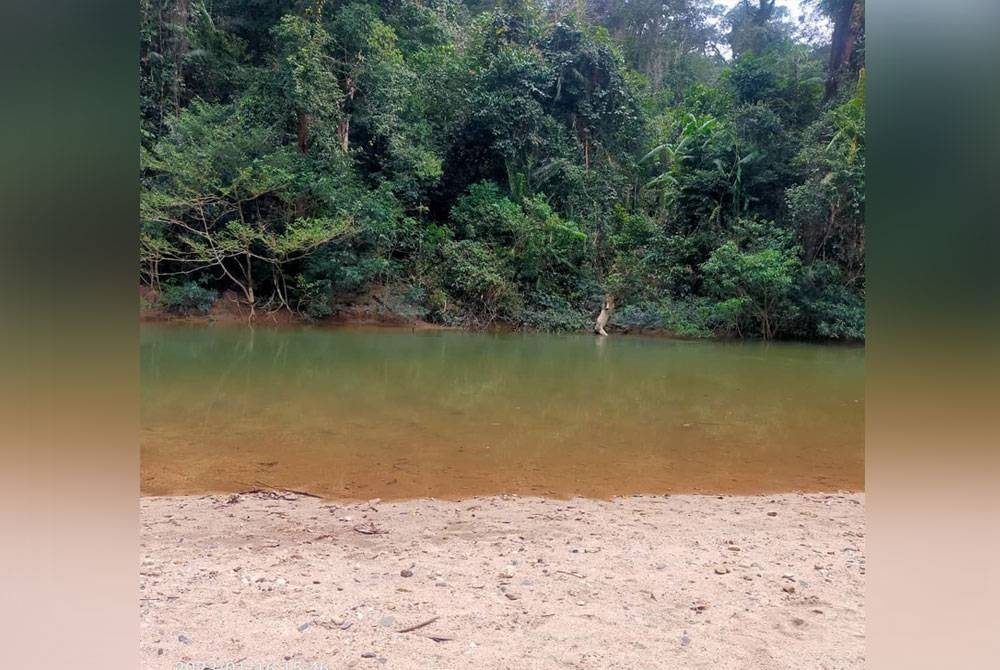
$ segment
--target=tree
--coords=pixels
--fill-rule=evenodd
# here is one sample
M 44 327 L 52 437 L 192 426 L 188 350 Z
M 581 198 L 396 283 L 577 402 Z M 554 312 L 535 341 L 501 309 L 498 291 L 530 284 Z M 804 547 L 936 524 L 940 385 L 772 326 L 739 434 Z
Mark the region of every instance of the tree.
M 327 243 L 347 235 L 353 225 L 348 215 L 310 211 L 297 177 L 297 158 L 285 148 L 273 146 L 273 132 L 244 123 L 238 113 L 229 107 L 195 102 L 171 124 L 171 133 L 158 143 L 152 152 L 143 152 L 145 178 L 139 206 L 143 227 L 140 239 L 148 274 L 157 283 L 165 265 L 171 266 L 170 274 L 188 274 L 215 269 L 242 292 L 252 322 L 258 301 L 257 282 L 261 263 L 270 269 L 274 289 L 282 306 L 288 307 L 283 267 Z
M 608 30 L 613 38 L 620 43 L 627 62 L 648 78 L 655 92 L 667 87 L 677 94 L 688 87 L 707 66 L 706 62 L 718 57 L 716 45 L 720 40 L 716 23 L 720 7 L 710 0 L 636 0 L 628 2 L 619 2 L 607 0 L 588 0 L 587 13 Z
M 797 251 L 791 244 L 791 235 L 768 222 L 746 221 L 740 227 L 740 240 L 728 240 L 715 250 L 702 267 L 711 295 L 719 301 L 716 307 L 718 314 L 740 334 L 754 328 L 765 340 L 772 339 L 779 334 L 789 315 L 790 298 L 802 266 Z
M 807 262 L 828 261 L 838 265 L 846 283 L 857 288 L 864 276 L 865 139 L 864 96 L 864 77 L 862 72 L 853 97 L 828 111 L 804 133 L 807 142 L 795 160 L 794 166 L 804 178 L 803 182 L 788 189 L 786 195 L 790 222 L 797 232 Z
M 305 17 L 285 15 L 273 30 L 277 53 L 275 58 L 276 84 L 295 119 L 298 151 L 305 154 L 309 145 L 311 127 L 318 119 L 330 123 L 344 124 L 346 116 L 342 108 L 346 96 L 338 86 L 338 81 L 333 69 L 335 63 L 328 53 L 333 41 L 322 24 L 321 4 L 316 10 L 309 10 Z M 342 149 L 346 153 L 346 146 L 342 140 Z
M 374 304 L 403 316 L 460 325 L 613 332 L 617 329 L 658 328 L 686 335 L 735 334 L 781 337 L 855 338 L 864 335 L 864 20 L 861 0 L 809 0 L 838 27 L 829 45 L 805 41 L 773 0 L 741 0 L 728 12 L 712 0 L 392 0 L 141 0 L 141 280 L 159 290 L 164 305 L 202 312 L 214 297 L 234 290 L 249 311 L 282 308 L 320 319 L 347 304 Z
M 820 10 L 827 14 L 834 22 L 825 92 L 825 98 L 828 102 L 837 95 L 841 82 L 852 73 L 857 73 L 861 66 L 855 58 L 855 54 L 864 47 L 865 0 L 819 0 Z

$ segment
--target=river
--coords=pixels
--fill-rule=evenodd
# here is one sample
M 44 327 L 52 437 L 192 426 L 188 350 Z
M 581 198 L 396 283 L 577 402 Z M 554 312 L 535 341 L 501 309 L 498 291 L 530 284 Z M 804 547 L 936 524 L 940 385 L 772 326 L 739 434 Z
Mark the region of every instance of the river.
M 238 491 L 259 487 L 287 488 L 347 499 L 452 498 L 496 494 L 609 497 L 614 495 L 679 493 L 750 494 L 790 491 L 862 490 L 864 486 L 864 348 L 794 343 L 688 341 L 630 336 L 470 333 L 447 331 L 307 328 L 283 329 L 146 324 L 141 329 L 141 492 L 150 495 Z

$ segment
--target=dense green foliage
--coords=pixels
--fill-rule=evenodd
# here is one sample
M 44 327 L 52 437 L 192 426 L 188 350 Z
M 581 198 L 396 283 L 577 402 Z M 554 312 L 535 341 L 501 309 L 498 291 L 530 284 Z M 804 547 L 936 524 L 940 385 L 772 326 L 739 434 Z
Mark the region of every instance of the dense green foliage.
M 354 0 L 142 0 L 141 103 L 141 279 L 159 292 L 163 305 L 178 311 L 203 311 L 218 292 L 233 290 L 250 309 L 286 309 L 315 320 L 365 296 L 403 315 L 449 324 L 568 330 L 590 328 L 606 296 L 615 298 L 610 327 L 663 328 L 680 334 L 853 339 L 864 337 L 864 145 L 863 5 L 857 0 L 817 0 L 815 10 L 835 20 L 834 46 L 805 43 L 772 0 L 743 1 L 726 13 L 707 0 L 564 1 Z

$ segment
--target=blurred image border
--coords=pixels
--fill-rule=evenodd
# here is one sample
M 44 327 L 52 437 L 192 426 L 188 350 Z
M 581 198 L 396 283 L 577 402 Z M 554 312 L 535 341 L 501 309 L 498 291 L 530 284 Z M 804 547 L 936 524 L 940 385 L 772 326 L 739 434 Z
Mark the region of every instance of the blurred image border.
M 11 667 L 127 668 L 137 666 L 138 422 L 137 170 L 138 160 L 138 2 L 9 4 L 0 11 L 5 85 L 0 126 L 4 148 L 0 162 L 0 289 L 4 335 L 1 413 L 3 546 L 0 557 L 13 589 L 0 628 L 13 644 L 4 653 Z M 867 198 L 868 300 L 867 364 L 868 666 L 874 668 L 988 667 L 1000 653 L 995 604 L 1000 588 L 994 575 L 1000 532 L 997 522 L 998 358 L 995 343 L 1000 292 L 997 275 L 1000 122 L 999 42 L 1000 4 L 986 1 L 875 0 L 867 6 L 868 184 Z

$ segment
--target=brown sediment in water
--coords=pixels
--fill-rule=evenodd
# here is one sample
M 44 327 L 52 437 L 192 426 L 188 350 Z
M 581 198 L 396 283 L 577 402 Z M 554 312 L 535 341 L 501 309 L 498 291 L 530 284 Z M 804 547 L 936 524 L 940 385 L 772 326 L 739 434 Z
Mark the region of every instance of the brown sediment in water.
M 389 500 L 428 497 L 459 500 L 470 496 L 512 494 L 566 498 L 578 495 L 604 499 L 622 495 L 703 493 L 708 494 L 751 495 L 794 491 L 815 492 L 844 490 L 863 491 L 863 459 L 821 461 L 763 460 L 713 449 L 675 462 L 671 455 L 645 449 L 613 454 L 586 449 L 569 460 L 559 452 L 493 454 L 489 449 L 476 452 L 458 447 L 410 442 L 403 455 L 381 457 L 358 449 L 292 450 L 280 447 L 281 435 L 262 439 L 260 448 L 236 445 L 229 448 L 193 449 L 180 452 L 157 444 L 157 438 L 146 435 L 141 468 L 142 495 L 172 495 L 237 492 L 261 487 L 305 491 L 330 499 L 365 500 L 376 497 Z

